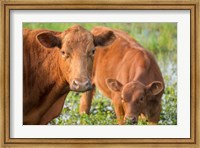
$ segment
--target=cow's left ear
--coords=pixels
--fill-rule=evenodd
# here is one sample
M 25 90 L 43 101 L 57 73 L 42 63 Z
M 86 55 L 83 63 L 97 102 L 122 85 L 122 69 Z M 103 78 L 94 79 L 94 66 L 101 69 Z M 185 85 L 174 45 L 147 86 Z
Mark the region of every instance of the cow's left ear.
M 108 88 L 112 91 L 116 92 L 120 92 L 122 90 L 123 86 L 120 82 L 115 79 L 108 79 L 110 78 L 106 79 L 106 83 Z
M 146 86 L 147 88 L 147 94 L 152 95 L 157 95 L 158 94 L 164 89 L 163 84 L 163 83 L 159 81 L 155 81 Z
M 56 47 L 61 48 L 61 39 L 56 35 L 57 34 L 52 32 L 48 31 L 50 32 L 45 32 L 39 33 L 36 37 L 40 43 L 42 45 L 47 48 L 51 48 Z
M 114 31 L 109 30 L 105 30 L 107 31 L 104 31 L 97 35 L 95 34 L 93 34 L 94 40 L 94 45 L 97 46 L 106 46 L 112 43 L 116 38 L 116 37 L 113 32 Z

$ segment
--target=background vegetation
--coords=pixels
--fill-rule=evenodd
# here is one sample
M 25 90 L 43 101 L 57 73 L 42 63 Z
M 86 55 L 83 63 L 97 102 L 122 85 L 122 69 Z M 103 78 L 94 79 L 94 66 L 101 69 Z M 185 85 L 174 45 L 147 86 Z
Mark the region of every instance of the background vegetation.
M 177 27 L 176 23 L 79 23 L 80 25 L 89 30 L 90 30 L 95 26 L 105 26 L 110 27 L 114 29 L 119 29 L 124 31 L 128 33 L 132 37 L 136 39 L 141 45 L 153 53 L 155 56 L 161 69 L 164 78 L 165 84 L 165 90 L 164 94 L 162 98 L 162 112 L 161 112 L 159 124 L 164 125 L 177 125 Z M 117 124 L 116 120 L 116 116 L 110 99 L 106 98 L 96 90 L 96 94 L 93 100 L 90 115 L 84 114 L 79 116 L 79 102 L 81 93 L 70 92 L 67 97 L 61 115 L 48 124 L 55 125 L 90 125 L 110 125 Z M 48 29 L 57 31 L 61 31 L 65 30 L 75 23 L 24 23 L 23 26 L 24 28 L 35 29 Z M 146 121 L 139 120 L 138 125 L 147 125 Z

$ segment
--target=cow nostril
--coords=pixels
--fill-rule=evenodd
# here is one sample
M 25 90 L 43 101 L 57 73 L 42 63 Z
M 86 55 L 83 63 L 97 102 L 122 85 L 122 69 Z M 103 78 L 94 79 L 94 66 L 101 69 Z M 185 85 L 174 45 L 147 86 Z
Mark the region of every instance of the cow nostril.
M 89 86 L 90 84 L 90 82 L 88 81 L 86 81 L 85 86 Z
M 73 83 L 76 87 L 78 84 L 79 83 L 75 80 L 74 79 Z
M 79 84 L 78 81 L 74 80 L 72 84 L 77 90 L 79 88 Z
M 91 83 L 90 80 L 88 80 L 82 85 L 85 87 L 90 88 L 91 87 Z
M 136 121 L 136 117 L 133 117 L 132 120 L 133 124 L 134 123 L 138 122 Z

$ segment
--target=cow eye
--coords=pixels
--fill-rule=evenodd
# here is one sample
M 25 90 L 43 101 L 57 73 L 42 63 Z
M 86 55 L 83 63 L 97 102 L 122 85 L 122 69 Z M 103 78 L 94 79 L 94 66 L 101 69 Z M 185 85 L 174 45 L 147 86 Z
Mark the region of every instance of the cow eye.
M 65 51 L 61 51 L 61 55 L 64 56 L 65 55 Z
M 144 99 L 144 97 L 140 97 L 142 98 L 138 99 L 142 102 Z
M 93 47 L 90 53 L 90 56 L 94 56 L 95 51 L 95 47 L 94 49 Z
M 95 50 L 95 48 L 92 49 L 92 53 L 94 56 Z

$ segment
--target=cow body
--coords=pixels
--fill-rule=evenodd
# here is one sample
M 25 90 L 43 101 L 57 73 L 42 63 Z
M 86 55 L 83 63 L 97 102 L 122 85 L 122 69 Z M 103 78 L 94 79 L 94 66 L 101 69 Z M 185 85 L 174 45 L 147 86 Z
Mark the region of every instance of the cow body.
M 78 25 L 76 25 L 63 32 L 58 32 L 46 30 L 32 30 L 24 29 L 23 32 L 23 124 L 46 124 L 54 118 L 59 115 L 61 111 L 67 94 L 71 90 L 79 92 L 83 92 L 91 89 L 92 87 L 90 79 L 91 79 L 91 75 L 93 59 L 93 55 L 95 47 L 99 43 L 106 45 L 106 41 L 110 41 L 114 38 L 113 34 L 107 34 L 106 40 L 104 40 L 104 36 L 93 38 L 93 35 L 88 31 Z M 100 38 L 101 42 L 97 40 Z
M 95 52 L 93 70 L 93 82 L 98 89 L 106 96 L 112 99 L 119 124 L 123 124 L 126 117 L 133 119 L 133 122 L 136 122 L 139 114 L 143 113 L 148 119 L 151 122 L 158 123 L 161 109 L 161 97 L 163 93 L 164 83 L 162 75 L 153 55 L 146 50 L 138 43 L 133 39 L 123 32 L 118 30 L 113 30 L 109 28 L 101 27 L 97 27 L 92 30 L 94 35 L 98 35 L 108 31 L 112 31 L 116 35 L 116 40 L 110 45 L 106 47 L 98 47 Z M 81 99 L 81 103 L 80 112 L 84 112 L 89 113 L 89 109 L 91 104 L 91 100 L 92 92 L 88 92 L 83 95 Z M 145 98 L 143 102 L 140 106 L 139 101 L 138 101 L 141 97 Z M 139 105 L 134 105 L 138 103 Z

